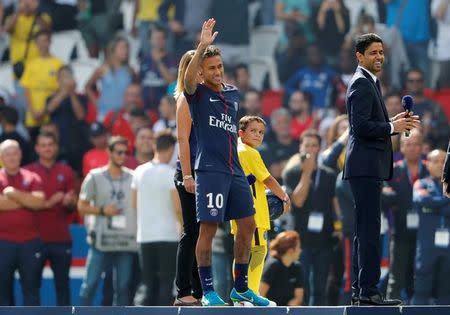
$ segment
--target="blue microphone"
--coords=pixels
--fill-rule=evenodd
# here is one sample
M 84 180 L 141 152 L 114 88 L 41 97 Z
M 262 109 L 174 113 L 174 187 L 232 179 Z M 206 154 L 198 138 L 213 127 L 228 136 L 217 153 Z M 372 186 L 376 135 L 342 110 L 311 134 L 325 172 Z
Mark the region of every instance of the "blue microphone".
M 410 117 L 410 113 L 412 110 L 414 103 L 413 97 L 409 95 L 406 95 L 402 97 L 402 103 L 404 110 L 407 113 L 406 117 Z M 410 133 L 408 129 L 405 133 L 405 136 L 408 138 Z

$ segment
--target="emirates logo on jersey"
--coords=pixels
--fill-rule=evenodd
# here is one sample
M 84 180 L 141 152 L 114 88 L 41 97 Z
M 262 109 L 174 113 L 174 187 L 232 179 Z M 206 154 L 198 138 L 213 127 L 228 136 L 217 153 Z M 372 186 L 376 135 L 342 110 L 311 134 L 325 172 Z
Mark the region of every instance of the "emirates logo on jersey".
M 222 113 L 220 119 L 214 116 L 209 116 L 209 124 L 210 126 L 220 128 L 233 133 L 237 133 L 237 129 L 236 125 L 232 123 L 232 118 L 230 115 L 224 114 Z

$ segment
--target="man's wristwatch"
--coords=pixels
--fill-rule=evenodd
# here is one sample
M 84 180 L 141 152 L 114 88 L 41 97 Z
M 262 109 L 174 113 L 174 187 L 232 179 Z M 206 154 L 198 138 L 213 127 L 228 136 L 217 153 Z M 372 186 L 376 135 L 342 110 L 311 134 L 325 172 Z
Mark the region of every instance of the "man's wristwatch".
M 193 179 L 193 176 L 191 175 L 184 175 L 183 178 L 183 180 Z

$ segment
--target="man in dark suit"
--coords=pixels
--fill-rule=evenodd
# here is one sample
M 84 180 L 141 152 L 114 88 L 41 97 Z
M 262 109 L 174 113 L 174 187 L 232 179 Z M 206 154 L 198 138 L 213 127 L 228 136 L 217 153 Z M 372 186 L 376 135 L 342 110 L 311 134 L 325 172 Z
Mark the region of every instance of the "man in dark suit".
M 447 153 L 444 166 L 442 177 L 443 187 L 443 194 L 450 198 L 450 141 L 447 149 Z
M 417 116 L 409 117 L 406 112 L 400 113 L 390 120 L 382 96 L 379 81 L 375 75 L 381 71 L 384 60 L 383 45 L 382 39 L 377 34 L 364 34 L 356 39 L 356 56 L 358 60 L 358 67 L 349 84 L 346 97 L 346 105 L 349 118 L 350 130 L 343 175 L 344 179 L 348 179 L 353 193 L 355 206 L 355 231 L 353 251 L 353 270 L 355 277 L 352 286 L 353 294 L 351 303 L 362 305 L 399 305 L 401 301 L 384 299 L 377 287 L 380 277 L 380 223 L 381 193 L 383 180 L 391 180 L 393 168 L 393 158 L 392 145 L 390 136 L 395 133 L 403 132 L 418 127 L 420 123 Z

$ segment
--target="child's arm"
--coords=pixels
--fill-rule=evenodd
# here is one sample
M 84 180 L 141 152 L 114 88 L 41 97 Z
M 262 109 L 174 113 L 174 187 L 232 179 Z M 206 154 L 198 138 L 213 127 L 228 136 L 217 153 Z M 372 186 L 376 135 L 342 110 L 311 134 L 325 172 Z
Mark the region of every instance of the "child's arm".
M 276 179 L 271 175 L 270 176 L 266 178 L 263 182 L 265 186 L 271 190 L 276 196 L 283 200 L 284 204 L 284 213 L 288 212 L 290 207 L 290 200 L 288 195 L 282 188 Z

